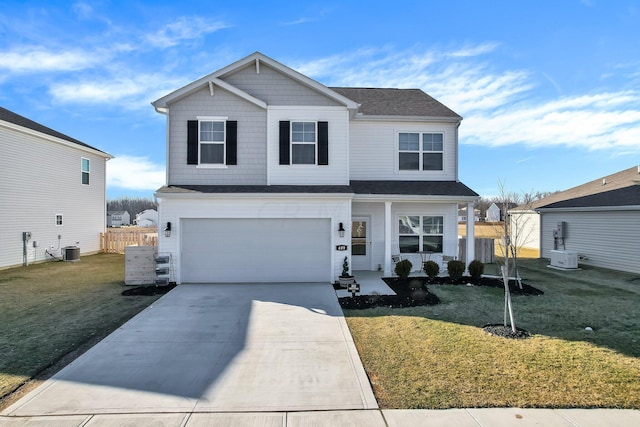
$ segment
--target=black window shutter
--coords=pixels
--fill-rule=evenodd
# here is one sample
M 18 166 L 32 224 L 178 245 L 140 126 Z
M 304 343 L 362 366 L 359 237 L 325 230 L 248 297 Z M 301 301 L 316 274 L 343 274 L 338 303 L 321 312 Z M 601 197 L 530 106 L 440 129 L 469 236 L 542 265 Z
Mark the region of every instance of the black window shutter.
M 237 165 L 237 121 L 226 121 L 226 165 Z
M 318 165 L 328 165 L 328 157 L 329 153 L 328 146 L 328 122 L 324 121 L 320 121 L 318 124 Z
M 198 121 L 188 121 L 187 132 L 187 164 L 198 164 Z
M 279 132 L 279 165 L 290 165 L 290 121 L 280 121 Z

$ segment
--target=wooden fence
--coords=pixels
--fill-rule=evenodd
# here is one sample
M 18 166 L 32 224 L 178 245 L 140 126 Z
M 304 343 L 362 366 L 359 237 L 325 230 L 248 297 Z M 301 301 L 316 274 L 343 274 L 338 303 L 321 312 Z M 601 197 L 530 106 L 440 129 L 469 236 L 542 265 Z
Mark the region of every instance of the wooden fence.
M 106 233 L 100 233 L 100 251 L 107 253 L 120 253 L 124 254 L 127 246 L 158 246 L 158 237 L 157 228 L 154 227 L 150 228 L 124 227 L 122 228 L 109 228 Z
M 491 263 L 495 262 L 495 241 L 491 238 L 475 238 L 475 259 L 485 263 Z M 459 252 L 458 259 L 465 262 L 466 265 L 473 260 L 466 261 L 466 245 L 467 241 L 466 237 L 459 238 Z

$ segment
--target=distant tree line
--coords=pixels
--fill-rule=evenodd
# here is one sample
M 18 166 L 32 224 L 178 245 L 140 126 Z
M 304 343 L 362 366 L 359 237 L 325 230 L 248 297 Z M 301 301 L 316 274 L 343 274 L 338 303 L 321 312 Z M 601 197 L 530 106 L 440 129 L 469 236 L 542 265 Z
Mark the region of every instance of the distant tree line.
M 533 191 L 525 193 L 512 193 L 504 194 L 500 196 L 496 196 L 489 198 L 482 197 L 475 205 L 474 208 L 480 210 L 480 216 L 485 218 L 487 209 L 494 203 L 502 210 L 506 201 L 509 206 L 529 206 L 535 202 L 556 193 L 557 191 L 553 192 L 545 191 L 546 192 L 537 191 Z
M 130 214 L 132 223 L 137 214 L 147 209 L 153 209 L 157 210 L 157 205 L 152 198 L 140 198 L 122 197 L 120 198 L 107 201 L 107 211 L 126 211 Z

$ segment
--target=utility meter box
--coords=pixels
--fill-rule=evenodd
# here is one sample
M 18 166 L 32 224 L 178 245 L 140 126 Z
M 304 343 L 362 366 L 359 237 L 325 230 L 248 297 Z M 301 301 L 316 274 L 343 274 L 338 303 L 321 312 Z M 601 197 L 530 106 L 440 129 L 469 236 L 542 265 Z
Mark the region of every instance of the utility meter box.
M 567 236 L 567 223 L 563 221 L 558 221 L 557 224 L 556 230 L 554 232 L 554 237 L 559 238 L 566 238 Z

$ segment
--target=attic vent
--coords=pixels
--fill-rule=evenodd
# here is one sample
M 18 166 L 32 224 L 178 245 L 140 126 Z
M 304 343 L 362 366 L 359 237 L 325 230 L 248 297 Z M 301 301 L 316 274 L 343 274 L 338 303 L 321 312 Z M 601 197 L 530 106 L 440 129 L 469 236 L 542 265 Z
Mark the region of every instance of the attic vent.
M 603 178 L 602 181 L 602 185 L 606 185 L 606 178 Z

